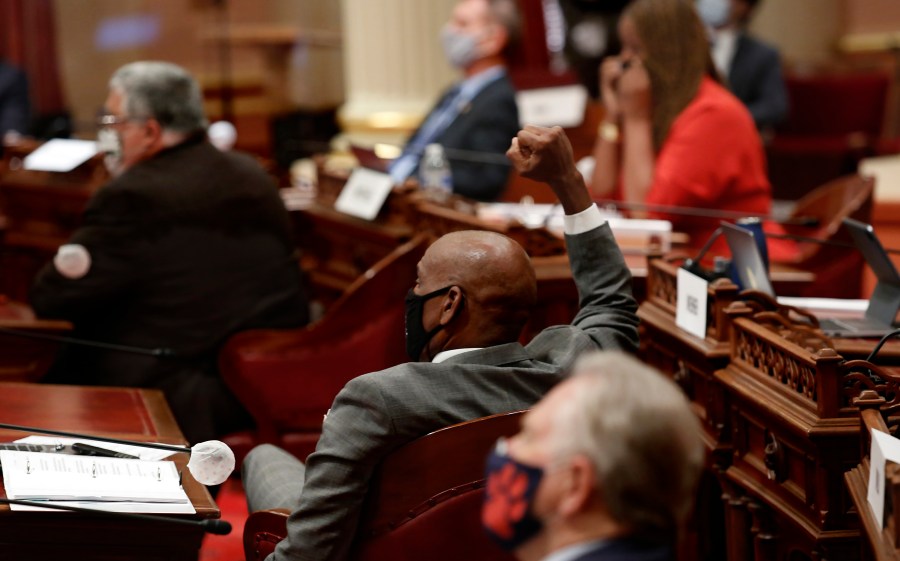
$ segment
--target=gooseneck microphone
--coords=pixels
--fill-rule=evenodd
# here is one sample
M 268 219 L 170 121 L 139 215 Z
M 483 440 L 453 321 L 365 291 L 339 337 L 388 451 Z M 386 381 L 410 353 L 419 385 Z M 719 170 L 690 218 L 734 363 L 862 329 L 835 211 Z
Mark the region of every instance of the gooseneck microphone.
M 232 525 L 227 521 L 219 519 L 211 519 L 197 520 L 167 516 L 130 513 L 49 503 L 41 501 L 34 501 L 0 498 L 0 504 L 18 505 L 76 512 L 115 518 L 127 518 L 155 522 L 164 522 L 198 527 L 205 532 L 216 535 L 228 535 L 232 529 Z
M 218 485 L 224 482 L 233 471 L 235 464 L 235 457 L 233 452 L 225 443 L 216 440 L 202 442 L 190 447 L 166 444 L 135 441 L 109 437 L 88 435 L 76 433 L 10 424 L 0 423 L 0 429 L 4 429 L 81 439 L 88 439 L 107 442 L 189 454 L 191 458 L 187 466 L 193 477 L 200 483 L 204 485 Z
M 702 259 L 712 246 L 715 241 L 722 235 L 723 231 L 722 227 L 720 226 L 713 232 L 701 248 L 695 257 L 686 259 L 681 267 L 697 275 L 705 278 L 709 275 L 703 270 L 700 263 Z
M 144 348 L 118 344 L 92 341 L 65 336 L 55 335 L 48 334 L 4 327 L 0 327 L 0 334 L 8 335 L 54 342 L 98 348 L 106 350 L 146 355 L 161 358 L 169 358 L 176 357 L 177 353 L 172 348 Z
M 135 441 L 102 436 L 88 435 L 63 431 L 54 430 L 10 424 L 0 423 L 0 429 L 5 429 L 74 438 L 95 440 L 112 443 L 164 450 L 179 453 L 191 453 L 192 449 L 188 447 L 183 446 Z

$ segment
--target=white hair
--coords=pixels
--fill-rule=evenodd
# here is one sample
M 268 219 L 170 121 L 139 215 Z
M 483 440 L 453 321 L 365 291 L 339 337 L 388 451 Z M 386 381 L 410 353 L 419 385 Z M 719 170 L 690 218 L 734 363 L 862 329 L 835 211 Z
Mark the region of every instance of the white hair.
M 171 63 L 155 61 L 140 61 L 128 64 L 118 69 L 109 81 L 109 88 L 123 93 L 127 116 L 139 118 L 152 118 L 158 122 L 163 130 L 183 134 L 191 134 L 205 129 L 208 124 L 203 109 L 202 97 L 199 86 L 192 76 L 184 68 Z
M 673 538 L 693 504 L 695 489 L 703 463 L 704 451 L 700 436 L 701 427 L 686 398 L 678 386 L 654 369 L 625 354 L 610 352 L 598 352 L 585 355 L 576 362 L 573 375 L 577 390 L 556 417 L 556 449 L 553 454 L 558 458 L 579 453 L 585 455 L 594 466 L 602 501 L 612 517 L 635 533 L 662 539 Z

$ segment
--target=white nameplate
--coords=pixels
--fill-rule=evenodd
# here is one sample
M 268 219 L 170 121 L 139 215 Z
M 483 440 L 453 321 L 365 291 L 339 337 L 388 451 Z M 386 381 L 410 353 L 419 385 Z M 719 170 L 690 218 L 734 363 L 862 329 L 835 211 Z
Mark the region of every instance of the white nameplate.
M 560 126 L 564 128 L 576 127 L 583 123 L 588 93 L 582 85 L 574 85 L 518 91 L 516 97 L 521 125 L 554 126 Z
M 867 497 L 868 502 L 871 507 L 879 528 L 884 528 L 884 506 L 886 489 L 885 470 L 887 459 L 900 464 L 900 441 L 888 434 L 874 429 L 871 433 L 870 468 Z M 895 513 L 897 507 L 895 504 Z
M 708 281 L 680 267 L 677 273 L 677 288 L 676 325 L 691 334 L 702 339 L 706 337 L 708 288 Z
M 389 175 L 364 168 L 357 168 L 349 178 L 335 203 L 335 209 L 344 213 L 371 221 L 376 217 L 393 186 L 393 181 Z

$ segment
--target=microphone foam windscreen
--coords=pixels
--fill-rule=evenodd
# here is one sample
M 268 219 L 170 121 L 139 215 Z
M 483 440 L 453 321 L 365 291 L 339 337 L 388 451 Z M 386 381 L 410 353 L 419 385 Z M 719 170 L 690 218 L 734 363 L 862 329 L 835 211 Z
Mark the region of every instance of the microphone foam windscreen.
M 224 442 L 214 440 L 196 444 L 192 448 L 188 468 L 197 481 L 205 485 L 218 485 L 224 482 L 233 471 L 235 466 L 235 457 L 233 452 Z

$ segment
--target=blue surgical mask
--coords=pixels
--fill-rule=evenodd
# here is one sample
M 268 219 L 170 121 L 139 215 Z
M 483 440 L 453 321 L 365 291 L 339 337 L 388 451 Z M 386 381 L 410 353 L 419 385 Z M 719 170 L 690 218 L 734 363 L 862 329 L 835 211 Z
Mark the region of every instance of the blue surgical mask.
M 696 8 L 701 19 L 707 26 L 714 28 L 721 28 L 729 22 L 731 9 L 731 0 L 697 0 Z
M 446 25 L 442 30 L 441 35 L 441 39 L 446 58 L 451 65 L 459 69 L 464 69 L 470 66 L 479 56 L 478 49 L 478 41 L 477 37 L 471 34 L 456 30 Z
M 533 538 L 541 531 L 543 524 L 533 513 L 533 504 L 544 472 L 541 468 L 520 463 L 506 453 L 506 439 L 501 439 L 488 458 L 486 470 L 486 484 L 484 502 L 482 510 L 482 525 L 489 536 L 506 551 L 514 551 Z

